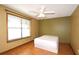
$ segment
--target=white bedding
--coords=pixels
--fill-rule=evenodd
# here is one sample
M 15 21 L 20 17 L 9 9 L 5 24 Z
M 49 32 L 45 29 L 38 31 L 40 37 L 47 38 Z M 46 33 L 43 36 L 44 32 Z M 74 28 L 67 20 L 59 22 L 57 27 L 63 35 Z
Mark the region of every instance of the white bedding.
M 34 43 L 35 47 L 39 48 L 50 51 L 51 52 L 58 53 L 58 36 L 52 36 L 48 35 L 44 35 L 40 37 L 34 39 Z

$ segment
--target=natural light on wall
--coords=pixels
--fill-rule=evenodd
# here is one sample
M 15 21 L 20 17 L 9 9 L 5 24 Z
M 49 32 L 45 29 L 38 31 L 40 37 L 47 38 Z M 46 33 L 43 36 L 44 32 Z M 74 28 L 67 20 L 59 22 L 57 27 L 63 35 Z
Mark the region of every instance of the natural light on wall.
M 30 20 L 25 19 L 12 15 L 8 14 L 8 41 L 13 40 L 15 40 L 23 38 L 30 36 L 30 32 L 31 34 L 30 29 Z

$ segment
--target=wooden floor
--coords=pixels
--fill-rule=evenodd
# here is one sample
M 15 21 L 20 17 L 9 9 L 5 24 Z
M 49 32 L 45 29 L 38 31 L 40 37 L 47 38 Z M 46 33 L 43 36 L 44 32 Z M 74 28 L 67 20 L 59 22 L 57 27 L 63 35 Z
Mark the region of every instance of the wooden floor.
M 30 42 L 25 44 L 10 50 L 4 53 L 1 54 L 4 55 L 56 55 L 56 54 L 48 51 L 37 48 L 34 47 L 34 42 L 32 41 Z M 74 54 L 71 47 L 67 44 L 63 43 L 60 43 L 59 46 L 59 51 L 58 55 L 73 55 Z

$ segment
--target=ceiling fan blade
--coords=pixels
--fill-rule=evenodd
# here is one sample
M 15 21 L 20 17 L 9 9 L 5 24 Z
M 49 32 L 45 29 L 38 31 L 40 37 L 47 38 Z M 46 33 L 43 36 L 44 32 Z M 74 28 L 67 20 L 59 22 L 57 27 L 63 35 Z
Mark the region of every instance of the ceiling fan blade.
M 44 12 L 44 14 L 55 14 L 55 12 L 53 11 L 48 11 Z

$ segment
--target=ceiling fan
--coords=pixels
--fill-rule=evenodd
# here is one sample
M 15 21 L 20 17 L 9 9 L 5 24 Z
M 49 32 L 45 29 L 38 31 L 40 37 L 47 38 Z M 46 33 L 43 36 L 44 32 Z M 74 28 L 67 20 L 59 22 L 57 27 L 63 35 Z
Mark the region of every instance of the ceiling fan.
M 36 16 L 40 18 L 43 17 L 44 17 L 49 14 L 52 14 L 50 15 L 55 14 L 55 11 L 46 11 L 46 7 L 45 6 L 41 6 L 40 10 L 38 11 L 40 12 L 31 11 L 38 14 Z

